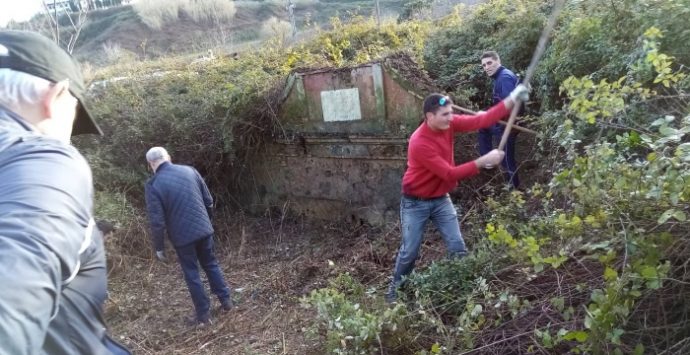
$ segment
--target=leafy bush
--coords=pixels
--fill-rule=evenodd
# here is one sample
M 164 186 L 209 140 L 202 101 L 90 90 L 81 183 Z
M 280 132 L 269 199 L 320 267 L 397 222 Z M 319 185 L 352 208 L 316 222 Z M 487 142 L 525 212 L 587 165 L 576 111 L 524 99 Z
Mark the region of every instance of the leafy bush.
M 398 21 L 411 20 L 416 19 L 427 18 L 429 15 L 430 17 L 433 0 L 407 0 L 403 5 L 402 11 L 398 17 Z
M 466 257 L 458 259 L 451 259 L 435 262 L 425 270 L 411 274 L 404 288 L 407 300 L 413 300 L 417 307 L 432 311 L 439 316 L 450 319 L 460 316 L 465 310 L 468 299 L 474 289 L 476 280 L 489 275 L 488 271 L 500 265 L 500 260 L 495 259 L 492 255 L 488 254 L 485 247 L 480 246 Z
M 399 24 L 392 22 L 385 22 L 378 29 L 374 19 L 368 19 L 357 16 L 348 21 L 344 22 L 337 18 L 333 18 L 331 22 L 333 29 L 320 35 L 308 48 L 312 53 L 323 55 L 328 61 L 337 66 L 365 63 L 382 57 L 387 54 L 402 50 L 411 51 L 414 55 L 420 54 L 429 28 L 428 24 L 417 22 L 410 22 Z
M 461 16 L 462 20 L 459 24 L 452 21 L 431 36 L 424 50 L 424 60 L 427 71 L 447 90 L 455 93 L 461 102 L 470 99 L 475 103 L 485 107 L 491 103 L 488 87 L 489 80 L 480 68 L 480 56 L 483 51 L 494 50 L 499 53 L 503 65 L 513 69 L 517 73 L 527 67 L 545 21 L 544 1 L 538 0 L 509 1 L 505 0 L 492 0 L 463 13 L 450 16 Z M 475 90 L 467 91 L 468 87 Z
M 687 215 L 690 210 L 690 147 L 687 138 L 690 133 L 690 116 L 685 95 L 675 96 L 667 115 L 657 116 L 660 107 L 645 104 L 658 98 L 657 87 L 679 90 L 673 86 L 682 82 L 686 73 L 670 70 L 669 57 L 657 51 L 659 31 L 653 27 L 645 32 L 646 50 L 648 54 L 636 68 L 652 70 L 654 80 L 643 84 L 624 77 L 613 83 L 602 80 L 596 84 L 590 76 L 566 79 L 562 87 L 568 98 L 564 113 L 568 116 L 555 139 L 565 152 L 547 192 L 535 187 L 526 197 L 543 201 L 538 211 L 530 211 L 531 218 L 525 220 L 513 211 L 523 210 L 526 204 L 521 193 L 493 204 L 494 223 L 487 226 L 488 238 L 518 262 L 531 263 L 537 272 L 541 272 L 546 264 L 557 270 L 568 258 L 591 259 L 600 262 L 603 272 L 601 286 L 591 290 L 591 300 L 581 325 L 560 331 L 563 340 L 577 340 L 577 351 L 621 352 L 625 349 L 664 348 L 662 344 L 652 341 L 646 344 L 625 343 L 625 335 L 633 317 L 647 320 L 656 317 L 653 310 L 635 305 L 646 295 L 651 295 L 663 288 L 670 273 L 676 273 L 671 279 L 686 279 L 690 277 L 682 266 L 674 268 L 671 259 L 673 245 L 685 245 L 690 231 Z M 630 103 L 634 103 L 635 117 L 642 117 L 650 123 L 630 128 L 626 113 L 631 110 Z M 599 136 L 592 137 L 586 127 L 596 127 Z
M 648 27 L 655 26 L 672 36 L 683 36 L 681 28 L 686 28 L 683 14 L 688 14 L 690 3 L 686 0 L 678 2 L 661 2 L 650 0 L 637 1 L 629 0 L 617 0 L 609 2 L 579 2 L 571 4 L 562 16 L 562 25 L 554 35 L 553 44 L 539 69 L 537 76 L 538 88 L 546 107 L 550 109 L 558 108 L 563 99 L 558 92 L 559 85 L 568 77 L 589 75 L 596 81 L 604 79 L 613 81 L 628 73 L 630 67 L 636 63 L 644 53 L 639 36 Z M 659 49 L 679 58 L 680 65 L 690 61 L 690 44 L 661 40 Z
M 406 339 L 405 335 L 406 313 L 404 306 L 399 305 L 389 308 L 376 302 L 372 294 L 363 293 L 364 287 L 356 281 L 348 274 L 342 274 L 331 283 L 331 287 L 313 291 L 302 299 L 302 304 L 307 308 L 316 310 L 316 318 L 315 325 L 317 329 L 325 329 L 326 346 L 327 353 L 346 354 L 369 354 L 382 351 L 396 339 Z

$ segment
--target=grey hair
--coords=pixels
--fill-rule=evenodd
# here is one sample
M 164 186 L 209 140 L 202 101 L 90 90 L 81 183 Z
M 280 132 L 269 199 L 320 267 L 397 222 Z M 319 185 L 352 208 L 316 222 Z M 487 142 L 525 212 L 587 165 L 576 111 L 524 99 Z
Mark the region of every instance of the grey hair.
M 22 107 L 34 106 L 39 104 L 43 96 L 50 88 L 52 84 L 50 81 L 22 72 L 4 68 L 0 70 L 0 103 L 10 109 L 15 111 Z
M 169 160 L 170 157 L 167 151 L 162 147 L 151 147 L 146 154 L 146 158 L 149 163 L 155 163 L 160 161 Z

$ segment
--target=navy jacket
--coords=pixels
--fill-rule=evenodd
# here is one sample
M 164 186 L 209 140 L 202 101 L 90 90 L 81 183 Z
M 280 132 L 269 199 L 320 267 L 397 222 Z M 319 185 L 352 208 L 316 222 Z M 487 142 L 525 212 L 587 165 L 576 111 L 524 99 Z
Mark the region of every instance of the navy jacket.
M 495 105 L 507 97 L 515 88 L 519 82 L 517 77 L 512 71 L 508 69 L 501 65 L 497 70 L 492 77 L 494 81 L 492 100 L 492 105 Z
M 93 187 L 91 171 L 85 160 L 74 147 L 54 139 L 38 134 L 16 114 L 0 107 L 0 269 L 0 284 L 6 289 L 0 293 L 0 354 L 103 354 L 110 353 L 106 346 L 107 338 L 101 308 L 106 298 L 107 277 L 104 250 L 100 235 L 95 234 L 92 216 Z
M 145 197 L 154 246 L 157 251 L 164 251 L 164 237 L 166 229 L 169 238 L 174 247 L 180 247 L 197 241 L 214 233 L 210 218 L 213 201 L 208 189 L 200 174 L 193 167 L 165 162 L 158 167 L 154 176 L 150 178 L 145 187 Z

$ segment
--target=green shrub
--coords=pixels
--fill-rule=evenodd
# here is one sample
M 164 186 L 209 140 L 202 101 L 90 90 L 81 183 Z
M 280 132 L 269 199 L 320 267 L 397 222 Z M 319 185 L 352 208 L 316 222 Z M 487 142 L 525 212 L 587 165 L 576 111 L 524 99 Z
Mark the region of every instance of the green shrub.
M 348 21 L 344 22 L 337 18 L 333 18 L 331 24 L 333 29 L 320 35 L 307 47 L 312 53 L 324 56 L 332 65 L 341 66 L 364 63 L 381 58 L 387 54 L 403 50 L 409 51 L 416 55 L 420 54 L 429 28 L 428 24 L 419 22 L 409 22 L 398 24 L 389 21 L 384 23 L 378 29 L 374 19 L 359 17 L 357 16 Z
M 333 281 L 331 287 L 313 291 L 301 300 L 304 307 L 316 310 L 315 330 L 325 329 L 325 349 L 328 353 L 345 354 L 368 354 L 382 352 L 398 339 L 405 341 L 407 334 L 405 334 L 407 313 L 404 306 L 399 305 L 389 308 L 374 299 L 372 295 L 361 292 L 364 288 L 348 274 L 342 274 Z
M 431 36 L 424 50 L 425 67 L 432 77 L 437 79 L 440 85 L 449 91 L 454 92 L 461 102 L 468 99 L 484 108 L 491 103 L 488 81 L 480 66 L 480 56 L 483 51 L 494 50 L 498 52 L 501 58 L 502 64 L 518 73 L 524 70 L 528 65 L 545 21 L 545 0 L 525 0 L 519 1 L 491 0 L 459 15 L 464 19 L 460 23 L 450 22 Z M 468 87 L 476 89 L 471 91 L 466 91 Z
M 468 298 L 472 293 L 477 279 L 488 276 L 488 271 L 499 267 L 501 260 L 489 255 L 487 248 L 481 246 L 472 251 L 468 256 L 458 259 L 451 259 L 435 262 L 425 270 L 411 274 L 403 288 L 405 292 L 405 298 L 425 310 L 433 310 L 433 313 L 445 318 L 452 319 L 459 316 L 464 312 Z
M 678 90 L 685 76 L 684 71 L 674 71 L 670 57 L 658 51 L 659 30 L 650 27 L 644 34 L 646 55 L 637 68 L 651 71 L 651 79 L 641 83 L 625 77 L 615 82 L 594 81 L 591 76 L 565 79 L 562 89 L 567 97 L 564 113 L 567 118 L 554 138 L 564 151 L 547 192 L 536 186 L 523 199 L 521 194 L 492 203 L 493 221 L 487 228 L 490 240 L 505 251 L 515 262 L 532 264 L 536 272 L 541 272 L 546 264 L 557 270 L 567 258 L 597 260 L 603 270 L 602 285 L 593 290 L 581 325 L 576 323 L 575 329 L 563 329 L 558 333 L 566 340 L 577 340 L 576 351 L 591 352 L 620 352 L 624 349 L 641 348 L 632 339 L 624 336 L 629 329 L 645 326 L 629 322 L 634 317 L 647 320 L 657 316 L 646 309 L 636 307 L 642 298 L 655 296 L 667 283 L 669 273 L 678 273 L 671 278 L 684 279 L 688 277 L 684 267 L 673 269 L 671 264 L 672 244 L 687 244 L 690 231 L 688 216 L 690 207 L 690 153 L 690 113 L 685 95 L 674 96 L 664 105 L 653 104 L 660 96 L 656 89 Z M 539 206 L 538 210 L 529 212 L 530 218 L 526 219 L 517 212 L 529 205 Z M 675 340 L 668 339 L 666 343 L 647 342 L 642 348 L 660 348 Z M 634 123 L 627 115 L 629 111 L 636 111 L 634 117 L 644 120 L 642 125 L 630 127 Z M 592 136 L 589 126 L 599 133 Z M 676 326 L 667 324 L 669 331 Z

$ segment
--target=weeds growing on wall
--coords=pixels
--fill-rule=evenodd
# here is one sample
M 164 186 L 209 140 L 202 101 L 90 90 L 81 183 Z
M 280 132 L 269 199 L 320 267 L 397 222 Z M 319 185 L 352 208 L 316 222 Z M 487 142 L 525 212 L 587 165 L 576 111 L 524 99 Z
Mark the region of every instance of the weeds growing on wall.
M 374 20 L 358 17 L 346 22 L 334 19 L 332 31 L 320 33 L 315 41 L 288 48 L 270 41 L 260 49 L 233 57 L 203 58 L 192 63 L 179 59 L 172 59 L 115 66 L 94 75 L 99 80 L 91 89 L 93 110 L 106 135 L 97 141 L 93 138 L 78 139 L 93 167 L 96 186 L 99 190 L 128 195 L 134 204 L 141 207 L 144 182 L 149 173 L 143 156 L 149 147 L 160 145 L 167 148 L 174 161 L 195 166 L 205 176 L 221 207 L 235 208 L 239 203 L 230 193 L 244 182 L 245 164 L 272 134 L 281 134 L 280 127 L 275 124 L 283 87 L 289 72 L 299 67 L 345 66 L 367 62 L 403 48 L 421 48 L 425 32 L 423 24 L 411 23 L 401 24 L 385 23 L 378 32 Z

